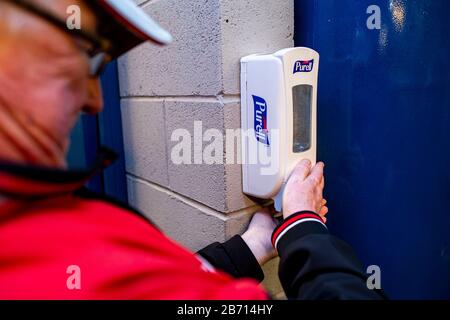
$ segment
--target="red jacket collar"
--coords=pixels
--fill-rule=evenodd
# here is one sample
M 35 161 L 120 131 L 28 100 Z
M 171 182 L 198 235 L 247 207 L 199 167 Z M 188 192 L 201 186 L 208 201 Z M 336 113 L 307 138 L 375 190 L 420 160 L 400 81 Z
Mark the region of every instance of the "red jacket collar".
M 0 193 L 10 198 L 39 198 L 59 194 L 70 193 L 80 188 L 94 175 L 108 166 L 117 158 L 117 154 L 112 150 L 102 147 L 99 151 L 95 163 L 90 169 L 84 170 L 63 170 L 50 168 L 21 165 L 0 161 Z

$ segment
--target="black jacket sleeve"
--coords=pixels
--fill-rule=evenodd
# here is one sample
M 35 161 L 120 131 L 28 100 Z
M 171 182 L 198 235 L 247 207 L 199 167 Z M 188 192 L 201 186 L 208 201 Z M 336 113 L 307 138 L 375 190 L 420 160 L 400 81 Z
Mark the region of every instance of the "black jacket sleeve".
M 363 271 L 361 264 L 349 245 L 328 233 L 328 229 L 316 213 L 304 211 L 291 216 L 275 229 L 271 240 L 277 249 L 280 257 L 279 274 L 280 280 L 288 298 L 299 299 L 317 299 L 321 300 L 328 299 L 385 299 L 384 293 L 380 290 L 369 290 L 366 283 L 368 277 Z
M 231 275 L 236 278 L 240 278 L 249 277 L 261 281 L 264 279 L 264 274 L 257 260 L 243 239 L 238 234 L 227 241 L 223 243 L 216 242 L 197 252 L 202 257 L 215 267 Z

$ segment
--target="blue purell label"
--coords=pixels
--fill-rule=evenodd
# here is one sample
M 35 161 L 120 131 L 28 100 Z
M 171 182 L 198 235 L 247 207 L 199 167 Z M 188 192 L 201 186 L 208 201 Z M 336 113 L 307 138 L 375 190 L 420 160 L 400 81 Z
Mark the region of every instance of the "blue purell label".
M 293 72 L 294 74 L 300 72 L 311 72 L 313 69 L 314 63 L 314 59 L 310 60 L 304 61 L 303 60 L 299 60 L 294 63 L 294 67 Z
M 254 95 L 252 95 L 254 103 L 254 127 L 256 139 L 260 142 L 268 146 L 270 145 L 269 140 L 269 131 L 267 127 L 267 105 L 266 101 L 262 98 Z

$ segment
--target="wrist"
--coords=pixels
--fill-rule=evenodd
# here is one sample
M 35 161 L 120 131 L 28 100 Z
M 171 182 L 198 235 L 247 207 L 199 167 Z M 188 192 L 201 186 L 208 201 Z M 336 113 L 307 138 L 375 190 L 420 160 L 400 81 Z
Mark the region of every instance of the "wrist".
M 272 257 L 271 252 L 274 250 L 271 243 L 270 238 L 268 240 L 266 245 L 260 240 L 258 235 L 253 232 L 252 230 L 248 230 L 241 236 L 244 241 L 247 245 L 253 254 L 260 265 L 262 265 L 269 261 Z
M 283 218 L 286 219 L 295 214 L 301 212 L 311 212 L 317 214 L 316 209 L 315 210 L 313 206 L 299 206 L 293 207 L 285 206 L 283 210 Z
M 328 230 L 322 219 L 319 215 L 312 211 L 306 210 L 302 210 L 304 211 L 297 212 L 286 218 L 280 225 L 276 227 L 272 235 L 271 240 L 274 247 L 279 251 L 278 243 L 280 240 L 290 234 L 287 238 L 299 238 L 309 233 L 319 233 L 325 231 L 327 232 Z

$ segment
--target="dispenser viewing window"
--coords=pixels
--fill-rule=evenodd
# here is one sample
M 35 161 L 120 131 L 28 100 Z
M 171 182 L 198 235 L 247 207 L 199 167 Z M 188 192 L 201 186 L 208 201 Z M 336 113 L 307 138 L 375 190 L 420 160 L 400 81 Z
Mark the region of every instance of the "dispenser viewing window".
M 306 151 L 310 149 L 311 145 L 311 128 L 312 88 L 314 88 L 310 85 L 297 85 L 292 88 L 293 104 L 293 152 L 298 153 Z
M 310 48 L 299 47 L 280 50 L 273 54 L 257 54 L 248 56 L 241 59 L 241 121 L 243 132 L 242 138 L 243 182 L 243 190 L 246 194 L 265 199 L 274 198 L 277 210 L 281 209 L 281 199 L 285 183 L 296 164 L 302 159 L 310 159 L 313 164 L 316 160 L 316 130 L 317 90 L 319 54 Z

